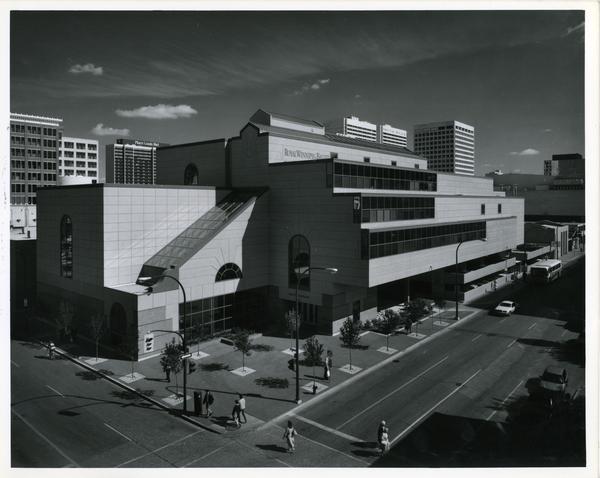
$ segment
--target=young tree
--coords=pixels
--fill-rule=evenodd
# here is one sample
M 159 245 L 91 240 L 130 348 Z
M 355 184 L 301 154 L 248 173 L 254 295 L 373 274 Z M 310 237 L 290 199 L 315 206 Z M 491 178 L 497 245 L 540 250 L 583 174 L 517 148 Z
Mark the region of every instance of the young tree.
M 131 364 L 131 375 L 133 379 L 134 373 L 134 366 L 139 354 L 139 336 L 137 326 L 134 324 L 130 324 L 128 328 L 127 332 L 123 339 L 123 342 L 119 346 L 120 351 L 126 358 L 130 360 Z
M 431 306 L 423 299 L 416 299 L 409 302 L 404 312 L 405 316 L 411 324 L 416 322 L 431 311 Z
M 307 339 L 304 345 L 304 349 L 305 361 L 308 366 L 312 366 L 313 370 L 313 379 L 315 376 L 315 366 L 323 364 L 322 357 L 324 350 L 324 346 L 320 344 L 316 336 L 312 336 Z M 315 378 L 313 384 L 316 385 Z
M 340 339 L 345 346 L 349 348 L 350 370 L 352 370 L 352 357 L 351 352 L 353 347 L 357 345 L 360 339 L 361 325 L 359 321 L 354 321 L 350 316 L 344 322 L 340 330 Z
M 197 314 L 193 316 L 193 329 L 197 343 L 197 352 L 199 356 L 200 348 L 200 342 L 202 338 L 203 329 L 202 320 L 202 316 L 201 314 Z
M 300 320 L 299 314 L 297 314 L 295 310 L 289 310 L 285 315 L 286 326 L 290 333 L 290 349 L 294 349 L 293 340 L 293 335 L 295 334 L 296 326 L 296 321 Z
M 173 338 L 171 342 L 165 344 L 165 346 L 161 354 L 160 363 L 162 368 L 165 373 L 169 370 L 175 375 L 176 385 L 176 393 L 178 396 L 178 382 L 177 375 L 182 369 L 183 361 L 181 357 L 183 353 L 183 346 Z
M 63 337 L 67 338 L 69 334 L 71 325 L 72 325 L 74 315 L 73 310 L 72 304 L 66 300 L 61 300 L 59 304 L 59 309 L 55 316 L 55 321 L 61 338 Z
M 443 310 L 441 311 L 445 311 L 446 305 L 446 301 L 442 296 L 438 297 L 434 300 L 434 304 L 437 308 Z
M 99 341 L 106 331 L 106 327 L 107 319 L 105 315 L 101 313 L 97 313 L 91 317 L 90 326 L 92 337 L 95 343 L 96 357 L 96 361 L 98 360 L 99 350 Z
M 242 352 L 242 358 L 243 364 L 242 368 L 245 372 L 245 356 L 249 356 L 252 344 L 249 336 L 249 332 L 245 330 L 241 330 L 237 332 L 233 338 L 234 346 L 238 351 Z
M 386 350 L 389 350 L 389 335 L 394 332 L 394 331 L 400 322 L 400 314 L 391 309 L 386 309 L 383 314 L 383 319 L 381 322 L 381 330 L 386 336 Z

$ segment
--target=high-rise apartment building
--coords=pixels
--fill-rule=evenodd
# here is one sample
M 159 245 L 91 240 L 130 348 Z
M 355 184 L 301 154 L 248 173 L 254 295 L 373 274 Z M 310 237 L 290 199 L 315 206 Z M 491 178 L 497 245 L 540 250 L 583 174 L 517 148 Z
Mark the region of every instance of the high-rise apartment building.
M 387 124 L 378 126 L 378 141 L 383 144 L 388 144 L 397 146 L 402 147 L 407 147 L 407 131 L 392 126 Z
M 165 144 L 149 141 L 122 139 L 117 139 L 115 144 L 106 145 L 106 183 L 129 184 L 154 184 L 156 177 L 156 149 L 161 146 L 167 146 Z
M 64 136 L 59 144 L 59 148 L 60 152 L 59 156 L 58 173 L 60 177 L 72 177 L 83 183 L 90 183 L 94 180 L 98 180 L 99 148 L 98 140 L 68 137 Z
M 475 146 L 474 127 L 457 121 L 448 121 L 414 125 L 414 151 L 428 159 L 428 169 L 444 172 L 473 176 L 474 174 Z
M 11 190 L 10 203 L 16 205 L 37 203 L 37 189 L 41 186 L 57 185 L 59 146 L 63 133 L 62 119 L 49 117 L 14 113 L 10 113 L 10 152 Z
M 352 138 L 403 147 L 407 147 L 407 134 L 406 130 L 399 129 L 388 124 L 378 125 L 365 121 L 361 121 L 358 117 L 352 116 L 342 118 L 333 120 L 324 124 L 328 133 L 336 133 L 340 135 Z
M 352 116 L 340 118 L 327 123 L 325 125 L 328 132 L 335 133 L 348 137 L 363 140 L 377 142 L 378 138 L 378 130 L 377 125 L 366 121 L 361 121 L 358 117 Z

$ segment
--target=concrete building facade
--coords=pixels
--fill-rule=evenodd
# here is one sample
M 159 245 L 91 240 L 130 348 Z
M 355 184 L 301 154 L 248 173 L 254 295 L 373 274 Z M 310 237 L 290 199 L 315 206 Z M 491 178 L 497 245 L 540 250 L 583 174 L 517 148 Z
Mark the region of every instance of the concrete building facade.
M 98 140 L 68 137 L 64 136 L 59 143 L 59 169 L 58 171 L 59 177 L 70 177 L 63 184 L 91 183 L 98 180 L 99 176 L 99 145 Z
M 414 151 L 428 159 L 428 168 L 432 170 L 470 176 L 474 176 L 475 152 L 475 132 L 474 127 L 458 121 L 448 121 L 414 125 Z
M 157 185 L 96 185 L 44 189 L 40 212 L 38 250 L 38 294 L 46 300 L 68 299 L 82 308 L 99 310 L 109 318 L 111 343 L 116 346 L 132 328 L 138 333 L 141 358 L 156 353 L 173 335 L 156 330 L 184 330 L 205 338 L 236 326 L 263 331 L 282 323 L 285 313 L 294 308 L 298 287 L 303 330 L 334 334 L 345 319 L 370 320 L 393 300 L 398 303 L 406 299 L 405 282 L 425 274 L 446 274 L 455 268 L 455 253 L 460 244 L 459 264 L 482 262 L 462 272 L 461 288 L 470 289 L 470 277 L 489 276 L 510 250 L 523 243 L 523 201 L 493 190 L 493 180 L 428 171 L 425 160 L 403 148 L 329 134 L 316 123 L 258 110 L 235 138 L 159 149 Z M 164 276 L 176 277 L 186 288 L 187 308 L 184 315 L 183 296 L 178 284 Z M 309 267 L 332 267 L 339 270 L 334 276 L 316 269 L 298 276 Z M 199 184 L 212 178 L 217 185 L 185 184 L 197 176 Z M 185 174 L 191 164 L 199 175 Z M 148 290 L 148 278 L 152 278 L 152 289 Z M 455 293 L 441 290 L 451 298 Z
M 156 148 L 165 145 L 157 142 L 125 139 L 117 139 L 116 143 L 106 146 L 105 167 L 106 182 L 118 184 L 154 184 L 156 180 Z
M 14 205 L 37 204 L 37 189 L 42 186 L 57 185 L 59 146 L 63 133 L 62 119 L 49 117 L 14 113 L 10 113 L 10 164 L 11 184 L 10 203 Z

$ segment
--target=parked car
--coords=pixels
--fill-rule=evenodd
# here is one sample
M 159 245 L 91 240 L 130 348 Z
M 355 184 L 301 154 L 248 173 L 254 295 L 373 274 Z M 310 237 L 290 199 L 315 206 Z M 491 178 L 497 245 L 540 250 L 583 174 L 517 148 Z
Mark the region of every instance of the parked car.
M 516 303 L 512 301 L 502 301 L 494 308 L 492 312 L 496 315 L 509 316 L 516 310 Z
M 562 396 L 565 392 L 568 382 L 568 374 L 566 369 L 561 367 L 549 366 L 545 370 L 540 379 L 540 384 L 542 391 L 551 396 Z

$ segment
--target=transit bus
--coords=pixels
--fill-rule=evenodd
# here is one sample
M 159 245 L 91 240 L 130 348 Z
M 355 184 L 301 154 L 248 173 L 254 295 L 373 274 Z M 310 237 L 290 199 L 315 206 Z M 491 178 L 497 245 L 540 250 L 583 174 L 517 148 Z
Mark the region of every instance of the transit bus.
M 562 262 L 559 260 L 542 260 L 530 266 L 529 274 L 532 282 L 545 283 L 552 282 L 560 277 L 562 272 Z

